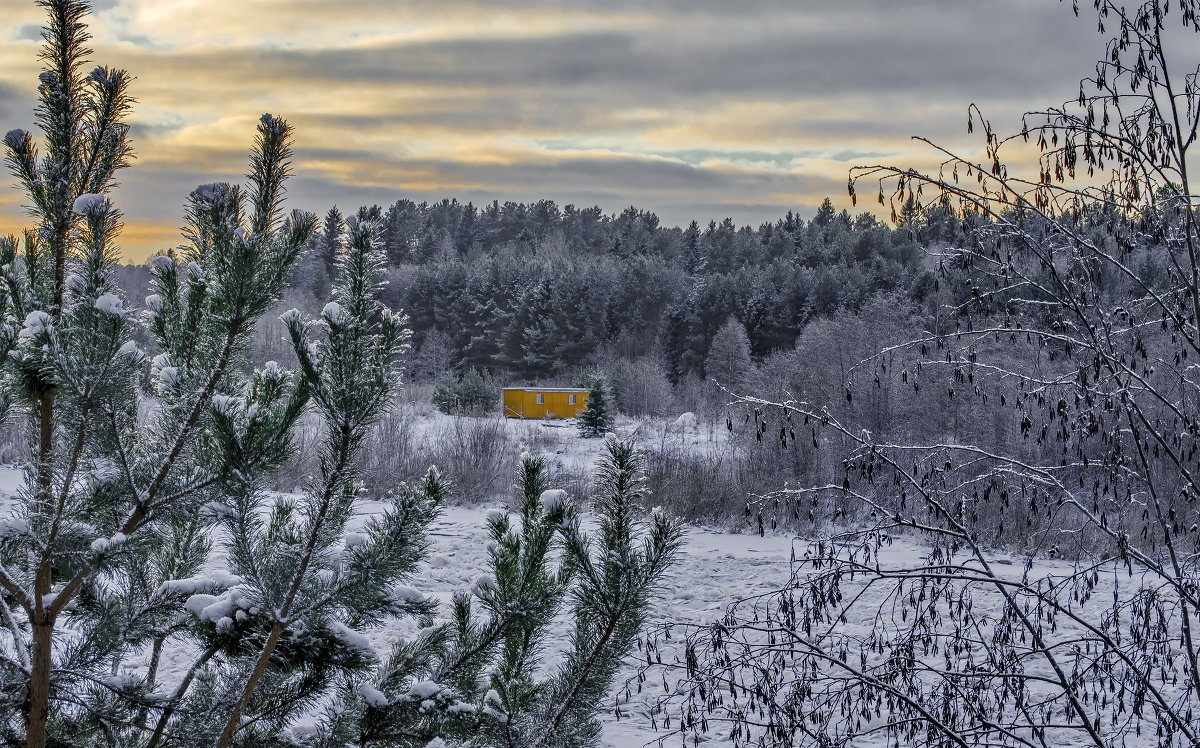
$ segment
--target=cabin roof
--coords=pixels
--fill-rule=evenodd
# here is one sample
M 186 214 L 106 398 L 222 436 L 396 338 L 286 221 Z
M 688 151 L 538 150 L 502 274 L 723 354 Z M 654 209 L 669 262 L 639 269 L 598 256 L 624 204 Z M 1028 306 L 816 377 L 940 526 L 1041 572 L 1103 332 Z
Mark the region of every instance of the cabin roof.
M 586 394 L 590 392 L 588 389 L 574 388 L 540 387 L 506 387 L 503 391 L 543 392 L 552 392 L 579 393 Z

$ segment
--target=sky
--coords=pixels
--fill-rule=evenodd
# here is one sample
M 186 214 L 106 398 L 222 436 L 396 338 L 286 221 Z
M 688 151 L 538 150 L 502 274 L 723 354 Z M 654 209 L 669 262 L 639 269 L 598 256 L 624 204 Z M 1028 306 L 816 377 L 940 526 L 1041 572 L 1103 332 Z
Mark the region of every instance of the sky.
M 332 204 L 349 213 L 361 205 L 454 198 L 479 203 L 543 199 L 617 212 L 630 205 L 656 212 L 667 226 L 727 217 L 754 226 L 792 211 L 809 218 L 825 196 L 853 212 L 846 190 L 847 171 L 852 165 L 881 163 L 928 168 L 937 164 L 929 148 L 910 139 L 919 134 L 970 155 L 981 151 L 979 135 L 966 135 L 966 107 L 974 101 L 1003 133 L 1020 129 L 1020 113 L 1071 99 L 1105 47 L 1086 4 L 1077 20 L 1068 1 L 1044 0 L 95 0 L 89 21 L 95 62 L 130 70 L 138 103 L 130 119 L 138 161 L 122 173 L 114 201 L 128 217 L 120 245 L 131 262 L 178 243 L 183 201 L 198 183 L 241 180 L 257 119 L 264 111 L 283 116 L 297 128 L 289 205 L 323 214 Z M 31 0 L 0 0 L 0 131 L 32 128 L 42 14 Z M 15 233 L 26 224 L 22 196 L 8 175 L 0 191 L 0 234 Z

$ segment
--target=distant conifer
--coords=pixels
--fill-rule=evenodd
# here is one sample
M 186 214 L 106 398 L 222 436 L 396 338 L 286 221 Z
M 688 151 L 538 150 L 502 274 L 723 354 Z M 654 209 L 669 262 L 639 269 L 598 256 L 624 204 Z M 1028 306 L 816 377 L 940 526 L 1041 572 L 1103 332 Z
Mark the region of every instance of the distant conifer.
M 603 380 L 597 376 L 590 380 L 587 408 L 579 415 L 578 420 L 581 435 L 588 438 L 600 436 L 611 430 L 613 426 L 614 418 L 607 396 L 607 389 Z

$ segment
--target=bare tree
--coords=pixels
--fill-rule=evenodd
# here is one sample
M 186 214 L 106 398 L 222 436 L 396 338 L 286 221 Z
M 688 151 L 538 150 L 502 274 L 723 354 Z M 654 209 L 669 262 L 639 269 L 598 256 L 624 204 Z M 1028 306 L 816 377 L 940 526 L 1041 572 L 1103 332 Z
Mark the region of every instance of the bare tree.
M 715 625 L 688 627 L 680 656 L 667 666 L 683 676 L 668 718 L 687 735 L 726 729 L 736 746 L 850 745 L 872 738 L 894 745 L 976 746 L 1119 745 L 1200 745 L 1200 511 L 1200 406 L 1200 237 L 1198 199 L 1188 180 L 1200 116 L 1197 1 L 1148 0 L 1132 8 L 1111 0 L 1094 0 L 1101 30 L 1113 33 L 1104 57 L 1081 85 L 1077 101 L 1025 115 L 1020 133 L 1002 138 L 972 105 L 969 127 L 982 126 L 986 155 L 977 161 L 932 144 L 946 159 L 936 175 L 890 166 L 858 166 L 850 173 L 850 196 L 876 181 L 882 203 L 952 211 L 969 231 L 967 242 L 937 255 L 939 275 L 968 284 L 949 324 L 885 350 L 854 368 L 846 400 L 883 381 L 915 391 L 932 370 L 950 371 L 947 398 L 975 398 L 1020 420 L 1020 441 L 1004 452 L 951 439 L 939 444 L 892 443 L 832 416 L 827 404 L 742 398 L 762 430 L 779 431 L 780 439 L 849 444 L 840 482 L 765 496 L 764 510 L 803 511 L 823 531 L 796 562 L 795 582 L 786 590 L 739 602 Z M 1006 167 L 1007 154 L 1018 148 L 1036 149 L 1037 174 L 1020 177 Z

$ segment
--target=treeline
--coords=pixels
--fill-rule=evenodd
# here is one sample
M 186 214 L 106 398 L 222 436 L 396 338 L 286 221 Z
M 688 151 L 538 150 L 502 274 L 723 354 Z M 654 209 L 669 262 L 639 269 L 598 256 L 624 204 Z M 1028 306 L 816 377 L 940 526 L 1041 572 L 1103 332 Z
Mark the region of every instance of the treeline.
M 381 219 L 388 266 L 384 302 L 406 313 L 414 334 L 409 379 L 434 382 L 450 371 L 487 373 L 494 382 L 574 382 L 583 370 L 600 370 L 625 388 L 615 393 L 622 411 L 637 414 L 676 409 L 705 409 L 694 397 L 699 383 L 713 378 L 744 389 L 753 379 L 776 395 L 783 384 L 779 360 L 791 360 L 801 335 L 814 321 L 856 317 L 875 302 L 908 318 L 896 334 L 908 339 L 923 331 L 951 331 L 969 315 L 1002 315 L 1012 294 L 978 296 L 987 286 L 989 269 L 944 262 L 941 250 L 988 235 L 983 217 L 954 217 L 938 209 L 919 210 L 911 202 L 890 227 L 866 212 L 853 217 L 826 200 L 811 221 L 791 213 L 756 228 L 736 225 L 730 220 L 664 228 L 654 213 L 631 207 L 616 215 L 595 208 L 558 207 L 553 201 L 493 203 L 483 208 L 449 199 L 427 204 L 402 199 L 388 207 L 360 207 L 350 217 Z M 316 315 L 337 273 L 336 256 L 347 218 L 335 207 L 328 212 L 277 311 L 295 307 Z M 1089 215 L 1091 239 L 1099 250 L 1124 253 L 1130 245 L 1129 267 L 1153 285 L 1161 284 L 1168 271 L 1157 241 L 1140 236 L 1135 243 L 1113 231 L 1112 216 Z M 254 345 L 256 361 L 288 359 L 281 324 L 270 314 L 261 325 Z M 127 267 L 117 277 L 135 304 L 146 275 L 145 267 Z M 1113 299 L 1134 293 L 1115 275 L 1102 281 Z M 848 342 L 834 337 L 821 355 L 842 360 Z M 761 377 L 741 377 L 743 344 Z M 711 371 L 713 359 L 731 360 L 739 361 Z M 1048 227 L 1029 225 L 1027 231 L 1044 235 Z M 1011 252 L 999 241 L 994 252 Z
M 744 325 L 755 359 L 791 346 L 807 323 L 840 310 L 856 310 L 882 293 L 922 301 L 935 285 L 935 275 L 920 247 L 951 240 L 963 231 L 959 221 L 915 214 L 900 217 L 896 229 L 881 223 L 870 213 L 837 212 L 828 198 L 811 221 L 790 214 L 756 228 L 735 225 L 731 219 L 683 228 L 662 226 L 656 214 L 633 207 L 608 216 L 598 208 L 559 207 L 554 201 L 492 203 L 482 208 L 448 199 L 433 204 L 401 199 L 386 209 L 376 206 L 360 208 L 356 216 L 382 218 L 390 273 L 389 302 L 409 315 L 417 349 L 425 349 L 425 358 L 523 380 L 545 380 L 577 372 L 602 351 L 625 358 L 659 356 L 671 381 L 706 376 L 705 360 L 715 334 L 732 317 Z M 331 280 L 343 215 L 334 207 L 314 243 L 313 260 L 299 273 L 296 283 L 320 296 Z

